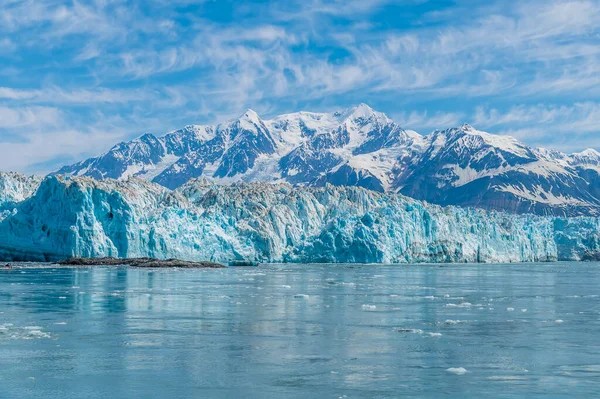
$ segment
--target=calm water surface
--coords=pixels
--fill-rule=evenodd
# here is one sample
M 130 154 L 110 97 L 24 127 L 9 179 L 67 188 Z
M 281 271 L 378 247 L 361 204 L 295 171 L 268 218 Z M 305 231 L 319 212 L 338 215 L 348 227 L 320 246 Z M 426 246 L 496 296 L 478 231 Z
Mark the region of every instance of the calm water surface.
M 280 265 L 216 270 L 148 270 L 117 268 L 80 269 L 41 267 L 0 271 L 0 398 L 246 398 L 505 397 L 597 397 L 600 386 L 600 263 L 533 265 L 370 266 L 364 265 Z

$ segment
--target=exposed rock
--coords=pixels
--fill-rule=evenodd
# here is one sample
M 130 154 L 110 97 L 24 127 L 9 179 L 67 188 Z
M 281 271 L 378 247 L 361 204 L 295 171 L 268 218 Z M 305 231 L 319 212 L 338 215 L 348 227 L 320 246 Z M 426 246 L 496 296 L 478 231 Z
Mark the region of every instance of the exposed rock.
M 145 268 L 221 268 L 226 267 L 221 264 L 213 262 L 204 261 L 196 262 L 173 259 L 167 259 L 163 260 L 154 258 L 115 258 L 111 257 L 93 258 L 88 258 L 74 257 L 62 261 L 56 262 L 61 265 L 82 266 L 127 266 Z

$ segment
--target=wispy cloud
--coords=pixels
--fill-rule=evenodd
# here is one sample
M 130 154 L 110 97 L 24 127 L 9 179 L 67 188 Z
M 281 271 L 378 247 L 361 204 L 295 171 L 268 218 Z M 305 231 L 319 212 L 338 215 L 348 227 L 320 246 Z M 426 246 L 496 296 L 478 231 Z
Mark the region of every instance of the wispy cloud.
M 148 130 L 158 133 L 189 123 L 217 121 L 237 114 L 250 107 L 273 114 L 304 109 L 333 109 L 365 101 L 395 117 L 404 127 L 422 130 L 447 127 L 468 121 L 502 132 L 514 131 L 536 143 L 564 144 L 551 137 L 576 129 L 581 145 L 596 143 L 588 135 L 595 131 L 593 105 L 600 94 L 600 3 L 596 0 L 570 0 L 494 1 L 476 4 L 468 0 L 451 2 L 414 0 L 399 2 L 384 0 L 249 2 L 104 0 L 76 1 L 48 0 L 0 0 L 0 102 L 2 135 L 21 138 L 23 148 L 44 148 L 34 144 L 45 137 L 56 142 L 59 129 L 88 137 L 93 146 L 74 153 L 82 155 L 105 146 L 111 138 L 133 136 Z M 0 169 L 22 169 L 34 161 L 23 162 L 0 156 Z M 46 154 L 29 151 L 30 157 L 64 157 L 65 151 L 49 145 Z M 24 132 L 24 125 L 34 129 L 36 139 Z
M 18 89 L 6 87 L 0 87 L 0 99 L 11 100 L 15 101 L 64 104 L 72 104 L 77 105 L 97 103 L 120 103 L 152 99 L 152 92 L 147 90 L 131 89 L 110 89 L 104 88 L 82 89 L 66 89 L 55 86 L 51 86 L 41 89 Z
M 531 105 L 516 105 L 504 110 L 493 108 L 477 107 L 472 122 L 483 128 L 514 136 L 525 141 L 529 144 L 552 148 L 559 148 L 567 151 L 576 150 L 597 146 L 600 141 L 596 138 L 599 132 L 600 112 L 600 102 L 583 102 L 570 105 L 543 104 Z
M 9 107 L 0 106 L 0 129 L 14 129 L 26 127 L 33 127 L 44 128 L 50 126 L 55 126 L 62 121 L 61 111 L 57 108 L 36 106 L 32 107 L 18 108 L 14 109 Z
M 523 105 L 513 106 L 504 112 L 494 108 L 488 109 L 481 107 L 477 107 L 474 119 L 474 123 L 488 127 L 493 126 L 515 124 L 535 124 L 539 126 L 549 125 L 558 126 L 561 128 L 567 128 L 573 133 L 582 133 L 598 131 L 598 124 L 600 121 L 600 103 L 592 102 L 586 102 L 582 103 L 576 103 L 570 106 L 541 104 L 535 105 Z

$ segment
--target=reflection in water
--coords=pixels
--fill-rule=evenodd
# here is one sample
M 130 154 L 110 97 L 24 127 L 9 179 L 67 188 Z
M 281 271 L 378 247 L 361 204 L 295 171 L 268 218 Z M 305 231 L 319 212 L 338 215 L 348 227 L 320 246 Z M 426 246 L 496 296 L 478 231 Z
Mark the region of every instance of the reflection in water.
M 600 274 L 597 264 L 562 264 L 534 265 L 371 266 L 357 265 L 281 265 L 213 270 L 151 270 L 116 268 L 26 268 L 0 272 L 0 373 L 6 397 L 257 397 L 394 397 L 401 396 L 509 397 L 563 395 L 586 397 L 597 391 L 600 374 L 600 344 L 596 338 L 600 331 L 598 286 Z

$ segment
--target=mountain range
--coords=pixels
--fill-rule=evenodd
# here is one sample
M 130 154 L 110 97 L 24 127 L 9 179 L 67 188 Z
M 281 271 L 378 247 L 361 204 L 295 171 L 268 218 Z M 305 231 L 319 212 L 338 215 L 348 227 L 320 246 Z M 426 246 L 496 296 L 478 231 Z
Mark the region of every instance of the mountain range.
M 263 120 L 255 111 L 248 110 L 237 119 L 216 125 L 190 125 L 160 137 L 147 134 L 128 142 L 119 143 L 104 154 L 60 169 L 55 174 L 92 177 L 96 179 L 114 178 L 123 180 L 134 176 L 149 180 L 171 189 L 178 188 L 193 178 L 204 177 L 217 183 L 250 182 L 287 182 L 294 185 L 323 186 L 329 183 L 336 186 L 358 186 L 381 192 L 399 193 L 435 204 L 477 207 L 511 212 L 561 216 L 600 215 L 600 153 L 592 149 L 572 154 L 528 146 L 513 137 L 482 132 L 467 124 L 444 130 L 437 130 L 427 135 L 404 129 L 384 114 L 373 110 L 365 103 L 340 112 L 330 113 L 297 112 Z

